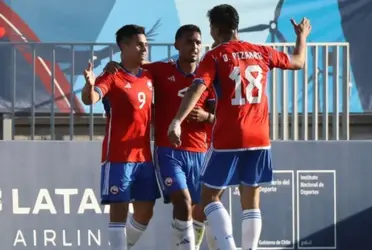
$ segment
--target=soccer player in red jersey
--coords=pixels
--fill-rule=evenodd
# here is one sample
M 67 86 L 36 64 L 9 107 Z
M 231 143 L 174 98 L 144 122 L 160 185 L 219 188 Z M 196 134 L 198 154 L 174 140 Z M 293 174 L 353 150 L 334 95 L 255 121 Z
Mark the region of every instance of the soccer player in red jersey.
M 154 62 L 145 66 L 154 76 L 155 100 L 155 162 L 158 170 L 158 174 L 165 199 L 169 199 L 173 205 L 172 237 L 174 240 L 172 249 L 188 250 L 199 249 L 203 236 L 205 218 L 202 208 L 195 206 L 193 214 L 193 205 L 199 204 L 200 198 L 201 185 L 199 180 L 201 168 L 207 149 L 207 142 L 206 125 L 213 120 L 213 114 L 203 111 L 205 109 L 212 111 L 209 105 L 214 101 L 214 94 L 210 91 L 204 91 L 194 109 L 188 117 L 188 121 L 183 124 L 184 133 L 182 138 L 184 142 L 183 147 L 176 148 L 169 142 L 167 134 L 168 127 L 176 113 L 184 95 L 194 79 L 201 48 L 201 31 L 196 25 L 184 25 L 177 30 L 175 37 L 175 47 L 179 52 L 179 59 L 175 62 Z M 214 240 L 207 237 L 208 242 Z
M 199 249 L 203 238 L 205 216 L 201 207 L 196 205 L 200 200 L 200 191 L 201 185 L 199 181 L 200 172 L 207 148 L 207 127 L 214 119 L 214 94 L 211 89 L 203 92 L 196 107 L 192 110 L 183 126 L 184 132 L 182 138 L 184 142 L 182 147 L 176 148 L 169 142 L 167 135 L 168 127 L 177 111 L 184 94 L 194 79 L 201 46 L 201 31 L 196 25 L 184 25 L 177 30 L 175 37 L 175 47 L 179 52 L 179 59 L 175 62 L 154 62 L 143 65 L 152 75 L 155 94 L 155 157 L 155 162 L 159 171 L 158 175 L 166 203 L 171 201 L 174 207 L 172 227 L 172 249 L 188 250 Z M 118 68 L 118 63 L 112 62 L 105 67 L 108 72 L 115 73 Z M 214 237 L 209 237 L 208 229 L 206 231 L 208 246 L 212 249 L 216 249 Z
M 105 72 L 95 80 L 91 64 L 85 72 L 86 84 L 83 90 L 82 99 L 85 104 L 90 105 L 95 103 L 104 98 L 108 116 L 102 150 L 101 199 L 101 204 L 110 204 L 110 221 L 109 228 L 110 250 L 127 250 L 127 238 L 138 239 L 146 228 L 152 216 L 155 201 L 160 195 L 156 179 L 155 170 L 152 161 L 150 139 L 151 107 L 153 91 L 152 84 L 152 77 L 149 72 L 140 67 L 147 56 L 147 43 L 144 28 L 136 25 L 126 25 L 116 32 L 116 41 L 122 53 L 122 69 L 114 75 Z M 134 213 L 128 224 L 126 222 L 129 202 L 133 203 Z
M 219 45 L 212 50 L 206 53 L 200 63 L 194 83 L 187 91 L 180 107 L 179 111 L 169 127 L 169 138 L 175 145 L 182 146 L 181 124 L 190 112 L 205 89 L 212 86 L 216 93 L 216 119 L 213 131 L 211 148 L 206 157 L 202 172 L 202 178 L 203 184 L 201 201 L 211 230 L 217 240 L 219 249 L 230 250 L 236 249 L 232 233 L 231 219 L 219 199 L 220 195 L 227 186 L 234 185 L 240 185 L 242 213 L 242 250 L 256 250 L 258 243 L 262 225 L 259 204 L 260 186 L 264 183 L 270 183 L 272 179 L 272 163 L 270 149 L 268 101 L 266 94 L 266 80 L 268 72 L 273 68 L 297 70 L 302 68 L 305 61 L 306 39 L 311 29 L 310 22 L 305 17 L 300 24 L 291 20 L 297 35 L 296 46 L 291 56 L 266 46 L 255 45 L 247 42 L 239 41 L 237 32 L 239 20 L 238 12 L 230 5 L 224 4 L 213 7 L 208 13 L 212 37 Z

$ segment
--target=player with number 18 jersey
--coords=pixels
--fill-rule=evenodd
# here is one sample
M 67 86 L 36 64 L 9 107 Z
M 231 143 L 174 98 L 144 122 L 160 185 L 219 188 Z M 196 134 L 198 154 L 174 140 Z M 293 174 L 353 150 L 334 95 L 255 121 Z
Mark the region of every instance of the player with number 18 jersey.
M 290 69 L 290 59 L 287 54 L 275 50 L 270 47 L 256 45 L 241 41 L 229 41 L 218 46 L 214 49 L 206 53 L 199 66 L 195 81 L 214 88 L 216 95 L 216 104 L 215 123 L 212 136 L 211 149 L 207 156 L 202 172 L 204 184 L 221 189 L 231 185 L 243 184 L 250 186 L 257 186 L 263 183 L 268 183 L 272 181 L 272 170 L 270 146 L 268 99 L 266 95 L 266 82 L 268 72 L 273 68 Z

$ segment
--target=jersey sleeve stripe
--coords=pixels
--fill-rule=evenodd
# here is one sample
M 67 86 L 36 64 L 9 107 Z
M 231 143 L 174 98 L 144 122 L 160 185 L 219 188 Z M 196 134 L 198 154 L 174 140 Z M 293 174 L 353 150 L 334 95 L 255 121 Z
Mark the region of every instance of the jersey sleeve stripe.
M 196 78 L 193 80 L 193 84 L 205 84 L 204 79 L 200 78 Z
M 98 93 L 99 94 L 99 98 L 102 99 L 103 94 L 101 89 L 99 87 L 95 86 L 94 89 L 94 91 Z

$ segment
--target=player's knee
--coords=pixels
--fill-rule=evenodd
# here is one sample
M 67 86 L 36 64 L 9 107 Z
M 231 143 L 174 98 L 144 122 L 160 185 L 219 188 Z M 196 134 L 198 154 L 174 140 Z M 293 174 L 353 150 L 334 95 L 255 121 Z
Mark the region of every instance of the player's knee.
M 153 208 L 155 204 L 155 202 L 134 202 L 133 205 L 133 209 L 134 211 L 133 216 L 135 220 L 136 221 L 141 224 L 144 225 L 148 225 L 153 215 Z
M 171 199 L 174 209 L 174 215 L 177 219 L 185 221 L 187 220 L 191 220 L 192 216 L 192 203 L 191 198 L 187 190 L 182 190 L 175 192 L 171 195 Z
M 197 204 L 198 205 L 194 205 L 193 208 L 192 215 L 193 219 L 200 222 L 204 222 L 206 219 L 203 209 L 203 207 L 201 205 Z
M 220 201 L 220 197 L 222 196 L 223 192 L 223 190 L 219 190 L 211 188 L 208 187 L 204 185 L 202 188 L 201 197 L 201 207 L 204 209 L 209 203 Z
M 243 210 L 250 209 L 259 209 L 260 205 L 260 186 L 254 187 L 243 185 L 241 185 L 239 189 L 240 193 L 241 205 Z
M 113 203 L 111 204 L 110 205 L 110 222 L 125 222 L 127 217 L 128 211 L 128 203 Z

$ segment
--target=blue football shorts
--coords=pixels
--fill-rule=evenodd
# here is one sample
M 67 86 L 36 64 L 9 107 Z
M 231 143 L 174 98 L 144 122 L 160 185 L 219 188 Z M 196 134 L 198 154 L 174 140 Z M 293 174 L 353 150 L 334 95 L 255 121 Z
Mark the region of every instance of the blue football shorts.
M 155 174 L 155 169 L 152 162 L 133 162 L 115 163 L 107 162 L 102 165 L 101 172 L 101 204 L 106 204 L 137 201 L 154 201 L 161 197 Z
M 200 182 L 200 172 L 205 156 L 205 152 L 195 152 L 165 147 L 155 147 L 155 156 L 154 156 L 157 173 L 158 178 L 163 195 L 165 203 L 169 203 L 169 195 L 173 192 L 180 190 L 188 189 L 193 203 L 198 204 L 200 200 L 201 183 Z
M 219 189 L 224 189 L 229 186 L 243 185 L 250 186 L 259 186 L 266 183 L 271 183 L 273 179 L 273 170 L 271 153 L 270 149 L 249 150 L 239 151 L 217 151 L 210 149 L 207 153 L 201 172 L 201 180 L 203 184 L 209 187 Z

